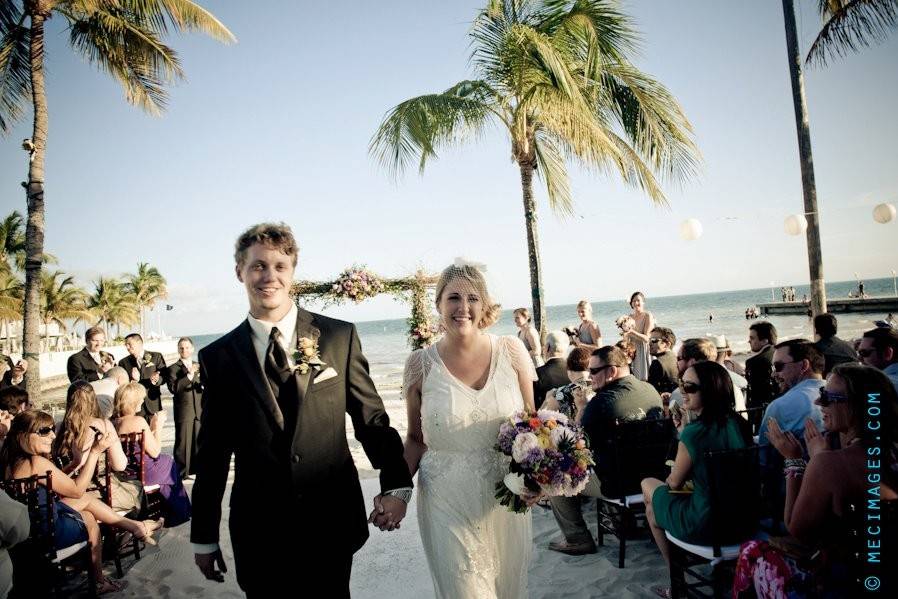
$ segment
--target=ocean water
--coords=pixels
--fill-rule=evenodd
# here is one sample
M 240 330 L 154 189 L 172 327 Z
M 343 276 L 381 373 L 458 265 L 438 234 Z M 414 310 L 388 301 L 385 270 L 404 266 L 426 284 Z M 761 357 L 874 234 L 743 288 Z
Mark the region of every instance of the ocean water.
M 654 314 L 657 325 L 672 328 L 678 339 L 725 334 L 736 354 L 750 351 L 747 340 L 749 321 L 744 318 L 745 308 L 780 299 L 780 288 L 776 287 L 772 298 L 770 288 L 647 298 L 647 309 Z M 356 322 L 365 355 L 369 361 L 372 377 L 384 398 L 395 397 L 400 385 L 404 363 L 410 351 L 406 341 L 406 321 L 402 319 Z M 594 317 L 602 330 L 604 343 L 614 343 L 620 338 L 613 320 L 631 312 L 626 301 L 592 302 Z M 813 338 L 812 324 L 805 315 L 791 316 L 771 316 L 764 319 L 774 323 L 781 340 L 800 337 Z M 849 340 L 859 337 L 863 331 L 873 328 L 875 320 L 885 319 L 886 314 L 838 314 L 839 337 Z M 547 307 L 547 317 L 550 330 L 579 324 L 575 304 Z M 892 278 L 865 280 L 865 292 L 871 296 L 894 296 Z M 849 292 L 856 291 L 856 281 L 827 283 L 827 298 L 846 298 Z M 489 330 L 498 335 L 516 334 L 511 308 L 503 311 L 500 321 Z M 224 333 L 192 336 L 198 351 Z M 808 285 L 794 285 L 798 299 L 810 291 Z

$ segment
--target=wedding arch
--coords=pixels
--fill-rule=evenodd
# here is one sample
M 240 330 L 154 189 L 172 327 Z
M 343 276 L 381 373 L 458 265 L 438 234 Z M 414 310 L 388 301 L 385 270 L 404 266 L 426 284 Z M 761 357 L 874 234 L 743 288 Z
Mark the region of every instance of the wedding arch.
M 408 327 L 407 340 L 412 349 L 420 349 L 430 344 L 438 332 L 432 322 L 432 299 L 429 291 L 435 287 L 438 277 L 427 273 L 421 268 L 413 276 L 393 279 L 382 278 L 364 266 L 354 265 L 341 272 L 334 281 L 298 281 L 293 284 L 291 292 L 297 304 L 304 298 L 322 302 L 324 306 L 341 304 L 350 301 L 357 304 L 367 299 L 383 294 L 391 294 L 398 300 L 410 302 L 410 316 L 407 320 Z

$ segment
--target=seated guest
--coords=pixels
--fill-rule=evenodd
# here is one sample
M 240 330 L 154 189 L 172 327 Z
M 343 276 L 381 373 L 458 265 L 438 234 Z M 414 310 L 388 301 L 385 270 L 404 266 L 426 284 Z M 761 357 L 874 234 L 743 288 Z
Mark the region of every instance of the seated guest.
M 16 416 L 19 412 L 29 409 L 31 405 L 27 391 L 17 386 L 12 386 L 0 390 L 0 411 L 7 411 L 12 417 Z
M 27 371 L 28 365 L 27 361 L 23 359 L 17 359 L 14 364 L 12 358 L 6 356 L 6 363 L 8 368 L 0 378 L 0 390 L 11 387 L 17 387 L 24 390 L 25 386 L 24 376 Z
M 13 579 L 13 565 L 9 555 L 8 549 L 25 540 L 29 537 L 31 527 L 28 509 L 26 505 L 9 497 L 4 490 L 0 490 L 0 599 L 6 599 L 12 587 Z
M 101 418 L 108 419 L 112 417 L 115 391 L 122 385 L 129 381 L 128 375 L 124 369 L 118 366 L 112 366 L 101 379 L 90 383 L 95 392 L 100 412 Z
M 91 384 L 81 380 L 69 386 L 67 396 L 66 411 L 53 444 L 53 455 L 62 465 L 63 471 L 67 473 L 78 472 L 85 465 L 96 434 L 109 434 L 113 437 L 108 450 L 104 452 L 105 466 L 115 472 L 123 472 L 127 466 L 127 459 L 111 421 L 101 417 L 96 397 Z M 130 481 L 121 481 L 116 475 L 110 478 L 112 506 L 115 510 L 128 512 L 141 508 L 139 484 Z
M 822 424 L 822 415 L 818 406 L 815 402 L 824 383 L 822 376 L 824 365 L 823 357 L 812 343 L 805 339 L 792 339 L 776 345 L 773 362 L 775 372 L 774 377 L 782 394 L 771 403 L 765 411 L 759 432 L 758 444 L 763 447 L 769 445 L 767 434 L 771 421 L 775 420 L 782 431 L 789 432 L 801 438 L 805 429 L 805 421 L 810 418 L 820 428 Z M 764 463 L 764 451 L 760 460 Z
M 165 500 L 166 527 L 173 527 L 189 521 L 191 512 L 190 501 L 182 483 L 181 474 L 172 455 L 162 453 L 160 440 L 149 427 L 145 419 L 137 414 L 146 397 L 146 389 L 136 382 L 130 382 L 119 388 L 115 394 L 115 423 L 118 434 L 126 434 L 143 432 L 144 470 L 144 483 L 148 485 L 159 485 L 161 493 Z
M 795 434 L 782 431 L 774 420 L 768 432 L 771 443 L 785 460 L 786 497 L 784 519 L 789 534 L 799 541 L 824 553 L 826 566 L 813 576 L 794 576 L 800 565 L 789 559 L 791 572 L 778 572 L 764 579 L 788 585 L 796 591 L 804 590 L 796 587 L 803 579 L 823 589 L 826 597 L 854 596 L 855 582 L 844 576 L 854 548 L 836 533 L 844 528 L 833 524 L 846 515 L 842 512 L 847 505 L 865 506 L 870 498 L 867 461 L 871 455 L 880 456 L 883 478 L 875 495 L 878 500 L 898 500 L 898 395 L 883 373 L 871 367 L 845 363 L 834 367 L 817 399 L 823 413 L 823 423 L 826 430 L 841 437 L 840 448 L 833 451 L 813 420 L 806 420 L 804 434 L 809 460 L 803 460 L 805 451 Z M 755 542 L 744 547 L 738 563 L 734 592 L 751 588 L 754 570 L 762 565 L 747 558 L 746 554 L 755 551 L 762 554 L 777 550 L 765 544 Z M 878 430 L 872 430 L 863 424 L 869 397 L 877 397 L 881 408 Z M 777 570 L 784 560 L 763 558 L 768 569 Z M 770 588 L 771 593 L 785 593 L 782 588 Z
M 162 404 L 160 387 L 167 382 L 167 368 L 164 358 L 161 353 L 144 350 L 143 338 L 137 332 L 125 336 L 125 344 L 129 355 L 119 361 L 119 365 L 129 374 L 130 380 L 138 382 L 147 389 L 147 397 L 139 413 L 148 421 L 152 430 L 158 434 L 163 428 L 165 417 Z
M 690 423 L 681 427 L 676 457 L 670 475 L 665 482 L 652 478 L 643 479 L 642 485 L 647 517 L 655 541 L 666 563 L 670 566 L 669 545 L 665 531 L 688 543 L 707 545 L 711 543 L 710 488 L 708 464 L 704 458 L 705 452 L 710 451 L 746 448 L 752 444 L 751 430 L 747 422 L 735 415 L 732 381 L 724 367 L 712 361 L 701 361 L 686 370 L 682 377 L 683 404 L 696 418 Z M 742 542 L 756 530 L 757 523 L 734 518 L 727 519 L 728 529 L 718 532 L 724 544 Z M 738 515 L 739 498 L 744 494 L 744 489 L 729 489 L 731 495 L 722 501 Z M 670 490 L 679 490 L 690 478 L 693 482 L 693 492 L 689 494 L 672 494 Z M 669 589 L 660 589 L 661 596 L 669 596 Z
M 604 446 L 603 442 L 618 421 L 640 420 L 652 415 L 661 416 L 661 399 L 653 387 L 647 383 L 639 380 L 630 373 L 626 356 L 618 347 L 605 346 L 592 352 L 589 363 L 589 370 L 593 389 L 597 394 L 586 403 L 586 395 L 582 389 L 574 390 L 578 417 L 575 421 L 582 426 L 590 441 L 590 447 L 599 448 Z M 591 533 L 583 520 L 580 497 L 567 497 L 559 496 L 550 498 L 554 516 L 565 538 L 548 544 L 551 550 L 572 555 L 596 553 L 596 547 Z M 582 495 L 596 497 L 601 495 L 599 478 L 603 474 L 600 470 L 592 474 Z M 597 468 L 602 469 L 603 458 L 600 451 L 597 460 Z
M 677 388 L 679 373 L 677 367 L 676 355 L 671 351 L 676 342 L 676 337 L 672 330 L 666 327 L 656 327 L 652 329 L 649 341 L 649 351 L 654 358 L 649 367 L 647 382 L 653 386 L 659 394 L 669 394 Z
M 81 380 L 89 382 L 99 380 L 102 376 L 111 366 L 107 357 L 112 355 L 102 350 L 106 342 L 106 335 L 101 327 L 90 327 L 85 333 L 86 346 L 80 351 L 70 356 L 67 362 L 67 374 L 70 382 Z
M 862 363 L 881 370 L 889 379 L 898 391 L 898 330 L 891 328 L 879 327 L 863 333 L 858 349 L 858 354 Z
M 728 340 L 725 335 L 711 336 L 711 339 L 715 344 L 717 355 L 716 362 L 725 367 L 732 380 L 734 388 L 734 392 L 737 396 L 737 403 L 736 410 L 745 410 L 744 396 L 748 386 L 747 379 L 735 370 L 734 365 L 736 364 L 732 359 L 732 350 Z
M 749 346 L 754 355 L 746 360 L 744 373 L 736 371 L 738 375 L 743 373 L 748 382 L 748 394 L 746 406 L 750 408 L 764 406 L 772 401 L 776 393 L 776 386 L 771 375 L 774 350 L 778 337 L 776 329 L 771 323 L 764 321 L 753 323 L 749 328 Z
M 582 346 L 572 349 L 566 360 L 566 373 L 569 383 L 549 391 L 546 395 L 542 408 L 563 413 L 571 419 L 576 419 L 578 411 L 575 404 L 574 391 L 579 387 L 591 390 L 588 368 L 591 352 Z
M 715 342 L 706 338 L 691 338 L 683 341 L 679 350 L 677 358 L 677 365 L 680 376 L 690 367 L 702 361 L 717 361 L 717 351 Z M 746 405 L 744 396 L 740 388 L 734 386 L 734 410 L 740 411 L 745 409 Z M 682 391 L 680 386 L 671 393 L 670 404 L 682 404 Z
M 817 314 L 813 321 L 814 330 L 819 339 L 814 344 L 816 348 L 824 357 L 825 363 L 823 375 L 824 379 L 835 365 L 843 363 L 857 363 L 858 357 L 852 345 L 837 337 L 837 320 L 834 314 L 827 313 Z
M 541 345 L 538 332 L 532 323 L 532 319 L 528 308 L 519 308 L 514 310 L 514 322 L 519 329 L 517 336 L 524 344 L 534 364 L 534 367 L 539 367 L 543 365 L 544 361 L 541 352 Z
M 45 412 L 31 410 L 21 413 L 14 419 L 6 442 L 0 453 L 0 471 L 5 479 L 22 478 L 51 471 L 52 489 L 61 499 L 55 503 L 54 523 L 56 548 L 60 549 L 85 540 L 90 543 L 92 565 L 96 571 L 97 595 L 121 590 L 120 584 L 105 577 L 102 568 L 102 546 L 98 521 L 125 530 L 152 545 L 157 544 L 151 535 L 162 523 L 154 521 L 141 522 L 122 517 L 100 500 L 86 493 L 95 472 L 99 456 L 108 450 L 116 437 L 114 432 L 97 433 L 93 436 L 82 466 L 74 479 L 58 469 L 52 460 L 51 448 L 55 436 L 53 418 Z M 46 501 L 46 488 L 40 487 L 41 491 Z
M 569 383 L 565 361 L 565 356 L 569 348 L 569 341 L 566 335 L 561 331 L 550 331 L 546 339 L 546 363 L 536 369 L 538 379 L 534 383 L 534 399 L 537 410 L 541 406 L 549 391 Z
M 622 339 L 615 343 L 615 346 L 623 352 L 626 357 L 628 365 L 632 367 L 633 362 L 636 356 L 636 345 L 628 339 Z

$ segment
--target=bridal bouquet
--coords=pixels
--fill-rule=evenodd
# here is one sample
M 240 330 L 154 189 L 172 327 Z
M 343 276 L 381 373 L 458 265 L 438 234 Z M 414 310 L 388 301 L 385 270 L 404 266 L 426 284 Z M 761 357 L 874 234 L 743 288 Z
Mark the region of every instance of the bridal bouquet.
M 635 322 L 633 318 L 628 315 L 618 317 L 615 321 L 615 324 L 620 331 L 621 335 L 622 335 L 626 332 L 635 328 Z
M 541 492 L 549 496 L 575 496 L 583 490 L 588 480 L 590 466 L 594 464 L 593 457 L 581 428 L 575 425 L 563 413 L 547 410 L 536 412 L 522 410 L 514 414 L 501 424 L 495 449 L 512 458 L 508 474 L 497 484 L 495 497 L 511 511 L 522 513 L 529 509 L 522 496 L 527 494 L 534 495 Z

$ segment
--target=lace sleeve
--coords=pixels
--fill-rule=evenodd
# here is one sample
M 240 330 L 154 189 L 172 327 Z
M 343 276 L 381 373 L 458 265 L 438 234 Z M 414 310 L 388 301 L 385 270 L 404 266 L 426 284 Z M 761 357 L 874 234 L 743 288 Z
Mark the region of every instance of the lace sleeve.
M 407 359 L 405 363 L 401 393 L 401 397 L 404 401 L 408 402 L 408 390 L 416 386 L 420 389 L 425 375 L 425 350 L 420 349 L 412 352 Z
M 510 358 L 512 365 L 517 372 L 525 374 L 527 378 L 534 381 L 538 380 L 533 361 L 528 351 L 523 343 L 519 338 L 510 336 L 502 337 L 507 352 Z

